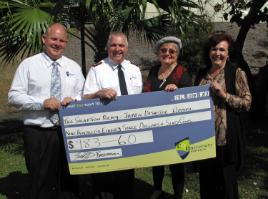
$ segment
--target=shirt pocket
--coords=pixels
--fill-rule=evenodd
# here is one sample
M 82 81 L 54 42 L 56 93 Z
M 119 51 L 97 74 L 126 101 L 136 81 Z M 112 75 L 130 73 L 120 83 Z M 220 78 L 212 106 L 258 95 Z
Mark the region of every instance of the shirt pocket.
M 65 87 L 66 95 L 70 97 L 76 94 L 77 92 L 77 87 L 78 81 L 75 75 L 69 74 L 65 79 L 66 86 Z
M 47 77 L 47 74 L 40 76 L 39 70 L 35 70 L 37 71 L 30 71 L 28 75 L 28 83 L 26 90 L 27 88 L 27 94 L 33 96 L 37 97 L 41 96 L 46 99 L 50 97 L 50 93 L 51 81 L 49 77 Z M 49 75 L 51 74 L 49 73 L 48 73 Z
M 111 75 L 111 77 L 103 78 L 100 82 L 99 84 L 101 85 L 101 88 L 98 89 L 115 89 L 113 90 L 118 91 L 119 85 L 115 77 L 114 79 Z
M 131 77 L 130 78 L 131 85 L 133 92 L 133 94 L 137 94 L 141 93 L 142 87 L 142 83 L 140 79 L 141 78 L 135 77 L 137 76 L 133 76 Z

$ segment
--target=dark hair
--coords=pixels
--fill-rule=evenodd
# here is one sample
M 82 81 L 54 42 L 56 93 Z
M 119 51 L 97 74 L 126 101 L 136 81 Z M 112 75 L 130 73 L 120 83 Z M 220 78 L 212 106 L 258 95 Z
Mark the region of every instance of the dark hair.
M 228 42 L 229 46 L 228 50 L 229 58 L 230 61 L 234 63 L 236 55 L 235 57 L 234 45 L 234 41 L 232 37 L 224 31 L 215 31 L 209 35 L 208 39 L 204 46 L 203 53 L 203 60 L 206 65 L 206 66 L 208 69 L 210 68 L 212 64 L 209 56 L 209 52 L 211 48 L 216 46 L 216 45 L 222 41 L 224 41 Z

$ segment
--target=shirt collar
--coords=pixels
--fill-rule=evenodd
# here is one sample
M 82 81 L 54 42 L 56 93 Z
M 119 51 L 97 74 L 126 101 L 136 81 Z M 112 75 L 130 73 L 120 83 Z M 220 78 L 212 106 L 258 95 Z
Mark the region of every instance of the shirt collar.
M 60 58 L 56 60 L 52 60 L 44 51 L 42 54 L 45 59 L 45 60 L 47 67 L 51 67 L 52 65 L 52 63 L 56 61 L 58 64 L 58 66 L 62 67 L 63 60 L 61 56 Z
M 108 56 L 108 62 L 110 66 L 111 66 L 113 70 L 116 70 L 119 64 L 117 64 L 112 61 L 114 60 L 111 60 Z M 125 66 L 126 60 L 122 60 L 124 61 L 120 63 L 120 66 L 121 64 L 123 71 L 125 69 L 124 64 Z

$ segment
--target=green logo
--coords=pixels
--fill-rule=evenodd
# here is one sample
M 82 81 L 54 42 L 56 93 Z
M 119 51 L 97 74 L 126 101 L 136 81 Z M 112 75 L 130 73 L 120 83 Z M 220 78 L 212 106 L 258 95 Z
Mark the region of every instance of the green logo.
M 182 159 L 185 159 L 188 155 L 190 151 L 190 141 L 188 137 L 184 139 L 176 143 L 175 142 L 175 147 L 177 152 Z

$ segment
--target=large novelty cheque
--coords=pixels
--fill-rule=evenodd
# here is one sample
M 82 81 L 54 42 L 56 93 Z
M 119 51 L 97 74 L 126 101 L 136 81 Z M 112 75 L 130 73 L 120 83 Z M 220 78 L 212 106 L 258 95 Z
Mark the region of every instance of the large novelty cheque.
M 75 102 L 60 110 L 60 117 L 66 152 L 71 174 L 81 174 L 103 172 L 133 168 L 147 167 L 159 165 L 164 165 L 187 162 L 215 157 L 215 144 L 214 121 L 212 109 L 212 102 L 210 96 L 208 85 L 178 89 L 173 92 L 167 92 L 163 91 L 118 97 L 115 101 L 101 101 L 97 99 Z

